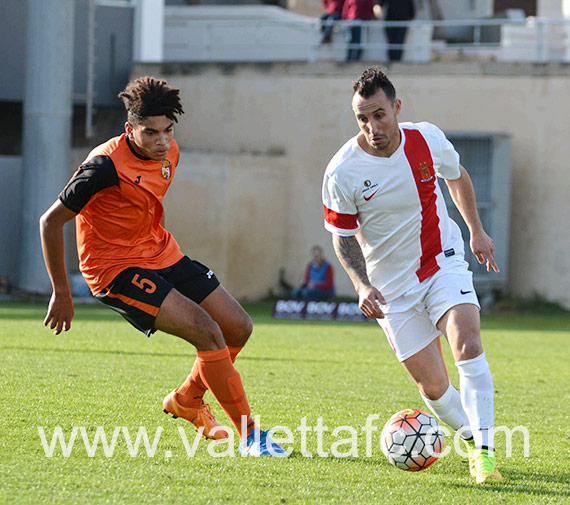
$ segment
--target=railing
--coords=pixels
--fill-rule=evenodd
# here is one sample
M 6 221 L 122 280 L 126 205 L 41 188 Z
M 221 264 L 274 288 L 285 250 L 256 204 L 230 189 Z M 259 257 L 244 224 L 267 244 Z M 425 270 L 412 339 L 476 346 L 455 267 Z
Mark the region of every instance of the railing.
M 491 56 L 504 61 L 570 61 L 570 19 L 521 18 L 517 19 L 417 20 L 407 22 L 367 21 L 348 21 L 328 22 L 334 27 L 333 44 L 321 44 L 321 27 L 325 25 L 318 20 L 307 18 L 298 20 L 284 19 L 211 19 L 197 18 L 190 15 L 165 16 L 165 59 L 169 61 L 297 61 L 342 60 L 348 47 L 344 36 L 352 26 L 362 26 L 362 42 L 352 47 L 363 49 L 362 59 L 384 60 L 389 49 L 404 49 L 404 59 L 408 61 L 429 61 L 441 54 L 476 55 Z M 407 27 L 407 37 L 404 44 L 389 44 L 384 34 L 387 27 Z

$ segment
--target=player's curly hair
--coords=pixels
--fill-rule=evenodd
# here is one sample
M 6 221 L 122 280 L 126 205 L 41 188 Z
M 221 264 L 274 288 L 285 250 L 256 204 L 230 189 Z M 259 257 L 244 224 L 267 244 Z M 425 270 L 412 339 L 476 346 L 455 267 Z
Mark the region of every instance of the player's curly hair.
M 382 70 L 376 65 L 365 70 L 362 74 L 353 84 L 354 94 L 358 93 L 364 98 L 368 98 L 375 94 L 380 89 L 382 89 L 391 103 L 394 103 L 396 99 L 396 92 L 394 86 Z
M 144 76 L 128 83 L 124 90 L 117 95 L 122 99 L 128 114 L 128 121 L 132 124 L 138 124 L 146 118 L 152 116 L 165 116 L 174 121 L 178 121 L 175 115 L 183 114 L 184 112 L 180 99 L 180 89 L 170 87 L 167 81 L 154 78 L 150 76 Z

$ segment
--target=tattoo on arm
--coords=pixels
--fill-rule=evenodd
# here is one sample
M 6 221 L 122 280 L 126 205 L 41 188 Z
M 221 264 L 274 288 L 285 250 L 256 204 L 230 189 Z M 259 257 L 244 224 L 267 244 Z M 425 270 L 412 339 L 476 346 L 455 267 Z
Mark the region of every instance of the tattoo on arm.
M 356 290 L 363 285 L 371 285 L 367 275 L 365 260 L 360 245 L 354 236 L 348 237 L 344 237 L 333 235 L 333 247 L 340 262 L 349 276 Z

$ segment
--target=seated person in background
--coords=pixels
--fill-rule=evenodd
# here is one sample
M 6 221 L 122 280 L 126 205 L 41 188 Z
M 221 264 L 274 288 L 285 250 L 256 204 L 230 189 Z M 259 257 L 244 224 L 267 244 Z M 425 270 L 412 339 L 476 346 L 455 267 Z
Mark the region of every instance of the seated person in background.
M 293 289 L 293 297 L 298 300 L 325 300 L 334 295 L 334 277 L 332 265 L 324 258 L 322 248 L 316 245 L 311 248 L 311 261 L 306 267 L 302 283 L 297 288 Z

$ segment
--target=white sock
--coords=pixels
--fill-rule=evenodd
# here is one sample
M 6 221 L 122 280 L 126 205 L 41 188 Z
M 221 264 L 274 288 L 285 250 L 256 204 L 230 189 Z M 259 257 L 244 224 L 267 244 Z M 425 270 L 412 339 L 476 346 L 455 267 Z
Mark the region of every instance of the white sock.
M 494 439 L 493 435 L 494 421 L 494 392 L 492 375 L 488 363 L 485 358 L 485 352 L 475 358 L 468 360 L 456 362 L 460 377 L 461 400 L 471 426 L 476 447 L 485 447 L 490 450 L 494 450 Z
M 448 388 L 444 394 L 437 400 L 432 400 L 426 397 L 420 392 L 420 394 L 425 403 L 438 419 L 448 425 L 456 431 L 461 429 L 461 434 L 463 438 L 468 439 L 472 438 L 472 433 L 467 416 L 462 405 L 460 394 L 450 383 Z

